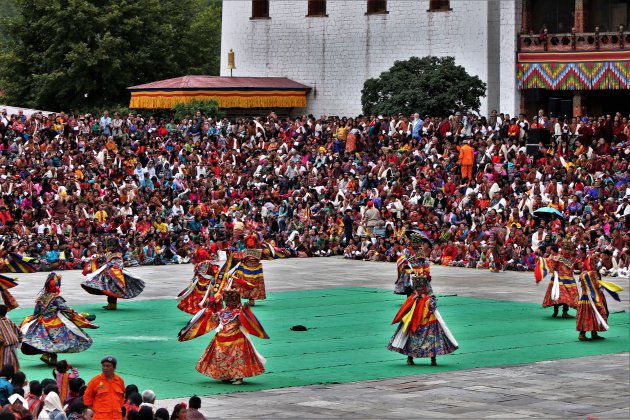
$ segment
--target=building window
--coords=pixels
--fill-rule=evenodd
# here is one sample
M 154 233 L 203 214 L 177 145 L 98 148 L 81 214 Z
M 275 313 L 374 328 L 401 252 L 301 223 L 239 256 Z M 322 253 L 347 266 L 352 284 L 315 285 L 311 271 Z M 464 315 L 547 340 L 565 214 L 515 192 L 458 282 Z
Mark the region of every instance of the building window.
M 428 11 L 432 12 L 441 11 L 448 11 L 452 10 L 450 7 L 450 1 L 448 0 L 430 0 L 429 9 Z
M 326 1 L 324 0 L 309 0 L 308 3 L 308 15 L 306 16 L 327 16 L 326 11 Z
M 370 14 L 378 14 L 387 13 L 387 1 L 385 0 L 368 0 L 367 3 L 367 13 Z
M 269 0 L 252 0 L 252 19 L 269 19 Z
M 536 33 L 543 33 L 546 28 L 550 34 L 563 33 L 570 33 L 574 25 L 575 5 L 575 0 L 560 0 L 550 1 L 534 0 L 527 3 L 530 5 L 530 11 L 534 11 L 530 15 L 531 29 Z

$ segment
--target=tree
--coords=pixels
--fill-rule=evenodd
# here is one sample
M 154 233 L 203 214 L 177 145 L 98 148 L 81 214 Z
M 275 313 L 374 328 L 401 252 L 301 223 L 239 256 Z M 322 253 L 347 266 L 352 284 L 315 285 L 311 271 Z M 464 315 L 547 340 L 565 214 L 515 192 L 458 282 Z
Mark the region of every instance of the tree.
M 4 16 L 13 17 L 16 13 L 15 0 L 0 0 L 0 15 Z M 6 39 L 6 35 L 3 31 L 1 26 L 0 29 L 0 49 L 2 44 Z
M 480 98 L 485 96 L 486 84 L 477 77 L 469 75 L 463 67 L 456 65 L 453 57 L 438 58 L 429 56 L 423 58 L 413 57 L 405 61 L 396 61 L 388 71 L 381 73 L 379 77 L 366 80 L 362 92 L 362 105 L 365 114 L 392 114 L 403 113 L 408 115 L 415 112 L 428 115 L 443 116 L 447 115 L 456 109 L 463 108 L 478 111 L 480 106 Z
M 220 1 L 195 0 L 16 0 L 17 17 L 2 20 L 2 29 L 9 39 L 0 52 L 0 86 L 8 102 L 45 109 L 66 110 L 76 108 L 112 106 L 126 104 L 130 96 L 126 87 L 191 73 L 218 74 L 218 58 L 220 43 Z

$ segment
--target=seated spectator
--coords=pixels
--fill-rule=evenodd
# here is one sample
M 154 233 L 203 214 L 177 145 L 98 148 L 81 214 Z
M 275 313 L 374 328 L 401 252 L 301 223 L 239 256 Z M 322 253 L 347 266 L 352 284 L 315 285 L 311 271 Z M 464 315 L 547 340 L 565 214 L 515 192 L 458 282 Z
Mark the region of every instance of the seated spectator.
M 200 413 L 199 409 L 201 408 L 201 399 L 197 396 L 192 396 L 189 400 L 189 406 L 186 412 L 186 420 L 206 420 L 206 417 Z
M 146 390 L 142 392 L 141 397 L 142 397 L 142 401 L 139 407 L 141 408 L 144 407 L 150 407 L 154 414 L 156 409 L 155 404 L 156 396 L 154 392 L 151 390 Z

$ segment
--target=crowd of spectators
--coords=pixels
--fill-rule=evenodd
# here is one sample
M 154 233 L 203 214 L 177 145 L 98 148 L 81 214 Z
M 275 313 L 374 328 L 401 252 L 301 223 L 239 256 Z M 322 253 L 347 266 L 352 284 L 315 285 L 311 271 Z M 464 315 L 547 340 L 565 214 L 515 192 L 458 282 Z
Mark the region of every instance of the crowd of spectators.
M 628 169 L 630 124 L 626 115 L 582 116 L 566 120 L 546 115 L 542 110 L 533 116 L 512 116 L 494 111 L 487 118 L 459 111 L 445 118 L 415 115 L 362 116 L 347 118 L 305 115 L 286 119 L 272 113 L 266 117 L 215 120 L 198 112 L 179 121 L 142 113 L 90 115 L 56 114 L 0 114 L 0 230 L 3 257 L 12 252 L 30 259 L 41 270 L 80 268 L 87 257 L 104 254 L 103 238 L 114 235 L 119 238 L 127 265 L 187 263 L 197 247 L 242 247 L 240 233 L 251 230 L 276 246 L 290 249 L 294 255 L 304 257 L 339 255 L 357 259 L 394 261 L 403 250 L 406 230 L 421 229 L 435 242 L 430 259 L 437 264 L 482 268 L 532 270 L 536 256 L 551 252 L 559 239 L 573 239 L 580 254 L 595 248 L 604 254 L 601 270 L 613 275 L 627 275 L 630 253 L 628 245 L 630 182 Z M 540 127 L 551 131 L 551 143 L 529 153 L 526 147 L 530 131 Z M 562 213 L 563 217 L 541 219 L 533 215 L 538 208 L 551 206 Z
M 110 380 L 121 380 L 120 395 L 114 388 L 105 390 L 90 387 L 75 368 L 65 360 L 60 360 L 52 370 L 51 377 L 41 381 L 35 380 L 28 381 L 26 375 L 23 371 L 16 372 L 13 365 L 4 365 L 0 371 L 0 420 L 27 420 L 31 419 L 48 420 L 81 420 L 122 418 L 124 420 L 203 420 L 207 417 L 200 413 L 201 399 L 197 396 L 192 396 L 187 403 L 182 402 L 175 405 L 171 413 L 157 401 L 155 392 L 149 389 L 140 392 L 135 384 L 124 385 L 124 381 L 114 373 L 115 365 L 105 366 L 102 374 L 93 378 L 102 387 L 106 371 L 110 369 Z M 106 360 L 116 360 L 109 355 L 101 364 L 106 365 Z M 109 409 L 114 411 L 108 414 Z

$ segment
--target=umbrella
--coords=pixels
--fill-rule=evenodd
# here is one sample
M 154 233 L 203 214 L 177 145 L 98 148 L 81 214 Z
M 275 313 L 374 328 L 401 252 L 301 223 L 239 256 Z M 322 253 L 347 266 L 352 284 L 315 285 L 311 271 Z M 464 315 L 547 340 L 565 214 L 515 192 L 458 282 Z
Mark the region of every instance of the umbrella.
M 552 207 L 543 207 L 534 211 L 534 216 L 544 219 L 549 220 L 553 218 L 558 217 L 562 219 L 564 218 L 563 214 L 558 210 Z

